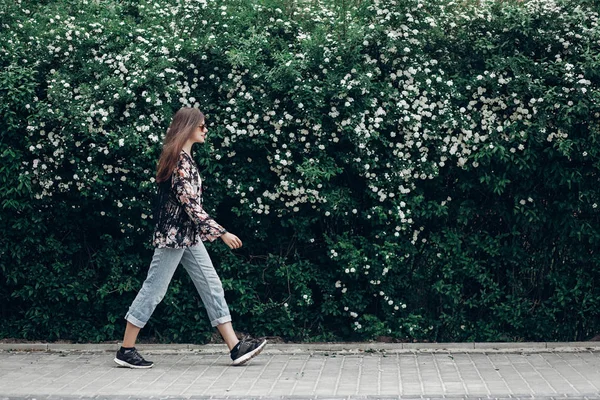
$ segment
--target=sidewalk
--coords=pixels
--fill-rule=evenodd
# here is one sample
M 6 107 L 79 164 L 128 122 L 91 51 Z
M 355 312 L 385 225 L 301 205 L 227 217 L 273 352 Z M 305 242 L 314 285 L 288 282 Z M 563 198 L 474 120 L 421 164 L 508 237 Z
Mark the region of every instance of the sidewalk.
M 62 398 L 129 399 L 187 398 L 196 399 L 341 399 L 468 398 L 537 398 L 600 399 L 600 342 L 578 343 L 497 343 L 417 344 L 360 343 L 340 344 L 269 344 L 263 353 L 244 366 L 232 367 L 224 345 L 142 345 L 138 347 L 145 357 L 155 362 L 154 368 L 145 370 L 120 369 L 112 362 L 117 345 L 94 345 L 0 344 L 0 399 L 57 399 Z

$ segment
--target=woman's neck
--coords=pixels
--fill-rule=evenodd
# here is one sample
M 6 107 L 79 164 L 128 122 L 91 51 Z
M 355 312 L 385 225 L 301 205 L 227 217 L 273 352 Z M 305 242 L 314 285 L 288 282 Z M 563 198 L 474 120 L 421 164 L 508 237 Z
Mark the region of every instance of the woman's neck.
M 192 147 L 193 143 L 191 142 L 186 142 L 182 148 L 187 154 L 191 156 L 192 152 Z

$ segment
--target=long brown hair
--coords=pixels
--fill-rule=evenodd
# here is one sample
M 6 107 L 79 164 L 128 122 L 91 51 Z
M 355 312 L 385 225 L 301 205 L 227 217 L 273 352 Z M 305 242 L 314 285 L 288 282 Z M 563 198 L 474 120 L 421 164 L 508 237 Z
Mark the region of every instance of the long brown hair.
M 168 129 L 163 144 L 161 155 L 158 162 L 156 180 L 159 183 L 166 181 L 170 178 L 178 162 L 180 153 L 184 145 L 195 130 L 204 120 L 204 114 L 196 108 L 185 107 L 177 111 Z

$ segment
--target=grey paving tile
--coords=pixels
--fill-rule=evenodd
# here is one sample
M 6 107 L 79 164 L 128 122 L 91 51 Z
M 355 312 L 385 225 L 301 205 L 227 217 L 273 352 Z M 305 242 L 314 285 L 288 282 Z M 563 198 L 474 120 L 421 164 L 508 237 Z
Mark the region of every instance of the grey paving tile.
M 116 368 L 112 365 L 112 354 L 0 353 L 0 399 L 36 397 L 37 399 L 80 398 L 120 400 L 136 396 L 147 399 L 204 398 L 243 399 L 254 398 L 319 399 L 323 398 L 348 399 L 464 398 L 469 399 L 481 398 L 600 399 L 600 352 L 548 352 L 523 354 L 473 353 L 426 353 L 396 354 L 386 357 L 380 354 L 352 354 L 335 356 L 286 354 L 261 356 L 246 367 L 232 368 L 223 355 L 197 354 L 158 354 L 154 356 L 155 368 L 140 371 Z

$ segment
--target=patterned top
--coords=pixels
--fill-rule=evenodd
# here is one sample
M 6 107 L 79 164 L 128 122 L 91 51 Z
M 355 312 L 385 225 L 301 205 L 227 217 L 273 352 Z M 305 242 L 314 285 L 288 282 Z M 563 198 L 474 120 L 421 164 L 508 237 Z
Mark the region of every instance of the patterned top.
M 159 188 L 154 211 L 154 220 L 157 221 L 152 241 L 153 246 L 157 248 L 182 248 L 194 246 L 201 241 L 213 241 L 222 235 L 227 231 L 208 215 L 202 207 L 202 187 L 198 167 L 189 154 L 182 150 L 176 167 L 170 179 L 159 184 Z

